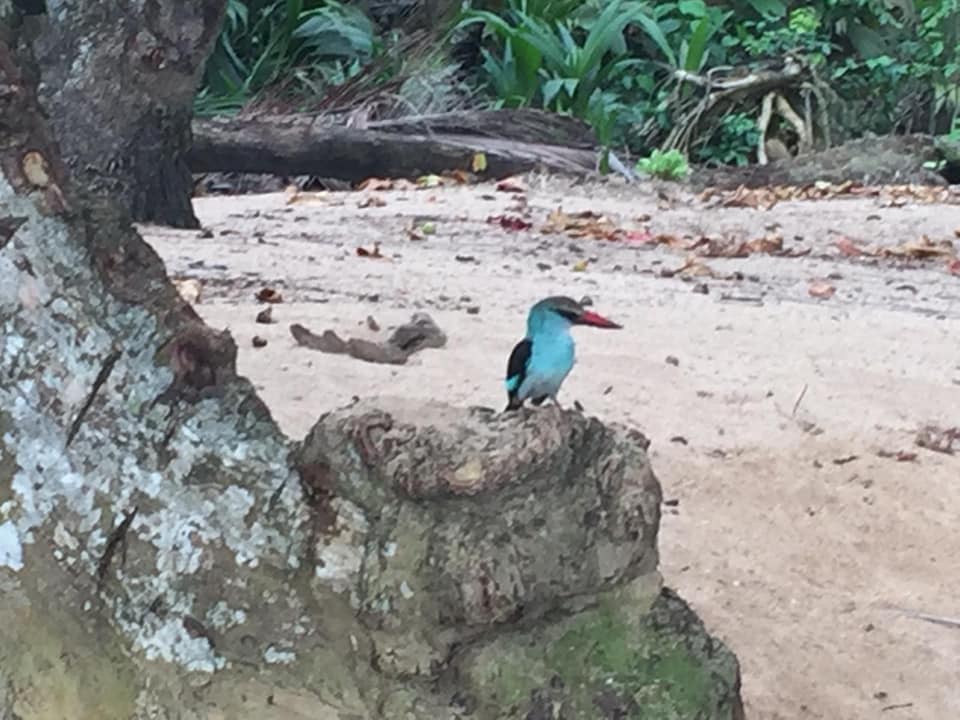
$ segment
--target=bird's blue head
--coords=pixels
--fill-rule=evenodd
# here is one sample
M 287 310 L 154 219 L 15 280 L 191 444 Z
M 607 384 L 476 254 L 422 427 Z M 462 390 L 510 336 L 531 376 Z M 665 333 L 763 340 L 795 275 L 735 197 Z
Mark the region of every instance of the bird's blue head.
M 602 328 L 613 329 L 618 329 L 622 326 L 609 320 L 601 315 L 585 309 L 581 304 L 571 298 L 563 296 L 552 296 L 537 302 L 531 309 L 528 315 L 527 326 L 528 337 L 532 337 L 540 333 L 554 331 L 567 331 L 572 325 L 585 325 Z

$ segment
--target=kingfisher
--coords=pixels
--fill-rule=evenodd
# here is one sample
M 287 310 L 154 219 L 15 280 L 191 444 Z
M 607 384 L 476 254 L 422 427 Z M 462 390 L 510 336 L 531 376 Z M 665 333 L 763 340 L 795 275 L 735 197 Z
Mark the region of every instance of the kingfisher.
M 553 296 L 544 299 L 533 305 L 528 314 L 526 336 L 513 349 L 509 358 L 506 376 L 506 387 L 508 395 L 507 411 L 518 409 L 528 397 L 534 405 L 539 406 L 549 397 L 559 407 L 557 395 L 562 384 L 574 365 L 575 355 L 575 344 L 569 330 L 575 325 L 585 325 L 602 328 L 617 329 L 623 327 L 594 312 L 587 310 L 579 303 L 571 298 L 563 296 Z

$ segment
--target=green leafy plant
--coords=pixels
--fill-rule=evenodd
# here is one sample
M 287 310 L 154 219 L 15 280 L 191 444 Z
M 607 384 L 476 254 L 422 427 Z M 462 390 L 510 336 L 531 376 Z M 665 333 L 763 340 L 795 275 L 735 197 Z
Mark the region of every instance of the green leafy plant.
M 678 150 L 674 149 L 663 151 L 656 149 L 648 157 L 642 158 L 636 163 L 636 170 L 644 174 L 667 180 L 679 180 L 688 176 L 690 169 L 686 157 Z
M 304 92 L 317 93 L 325 86 L 352 76 L 377 52 L 378 44 L 372 23 L 358 8 L 331 0 L 318 1 L 302 0 L 229 0 L 223 29 L 206 67 L 203 86 L 197 98 L 196 111 L 205 114 L 235 111 L 267 86 L 280 81 L 300 85 Z
M 754 118 L 742 112 L 728 114 L 723 118 L 716 133 L 696 151 L 697 159 L 701 162 L 724 165 L 745 165 L 749 163 L 757 148 L 760 138 L 760 132 Z

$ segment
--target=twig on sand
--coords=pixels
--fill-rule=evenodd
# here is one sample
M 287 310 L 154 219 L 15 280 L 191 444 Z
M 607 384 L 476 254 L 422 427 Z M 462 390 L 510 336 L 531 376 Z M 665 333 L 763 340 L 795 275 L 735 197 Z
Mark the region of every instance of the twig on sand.
M 809 384 L 805 383 L 797 398 L 795 402 L 791 413 L 791 417 L 795 417 L 801 403 L 808 389 L 808 385 Z
M 906 702 L 908 703 L 903 703 L 888 705 L 881 708 L 881 712 L 885 712 L 900 709 L 904 709 L 908 708 L 913 707 L 913 702 Z
M 941 625 L 948 627 L 960 629 L 960 618 L 949 617 L 937 615 L 896 607 L 891 607 L 891 609 L 913 618 Z

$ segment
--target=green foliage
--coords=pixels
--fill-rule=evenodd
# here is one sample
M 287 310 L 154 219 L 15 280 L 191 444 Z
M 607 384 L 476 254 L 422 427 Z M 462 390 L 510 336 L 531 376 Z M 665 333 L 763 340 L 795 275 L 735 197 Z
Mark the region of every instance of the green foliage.
M 478 25 L 483 29 L 478 65 L 467 69 L 470 84 L 492 106 L 537 107 L 581 117 L 593 126 L 601 144 L 645 156 L 651 167 L 668 161 L 650 151 L 672 145 L 665 141 L 681 117 L 705 91 L 702 84 L 680 81 L 680 76 L 705 78 L 712 69 L 773 67 L 787 55 L 802 57 L 829 90 L 826 107 L 835 141 L 867 132 L 923 131 L 943 134 L 956 127 L 960 113 L 960 0 L 665 0 L 469 0 L 450 28 L 438 28 L 448 39 Z M 266 89 L 280 86 L 294 98 L 320 98 L 334 86 L 362 79 L 370 87 L 390 81 L 394 94 L 400 86 L 430 96 L 434 85 L 459 86 L 464 81 L 447 62 L 410 63 L 391 36 L 380 35 L 355 2 L 328 0 L 228 0 L 227 18 L 206 71 L 196 108 L 203 113 L 234 112 Z M 696 162 L 742 164 L 752 161 L 760 138 L 756 124 L 760 96 L 753 95 L 718 109 L 682 145 Z M 775 120 L 769 129 L 789 142 L 792 131 Z M 802 115 L 804 99 L 795 88 L 790 100 Z M 816 97 L 814 113 L 822 111 L 823 96 Z M 414 67 L 421 78 L 409 77 Z
M 468 10 L 458 24 L 458 29 L 481 23 L 486 32 L 496 37 L 498 46 L 495 50 L 482 49 L 485 80 L 503 105 L 515 107 L 536 106 L 583 118 L 590 114 L 596 117 L 600 107 L 607 105 L 600 100 L 605 88 L 638 62 L 625 56 L 624 30 L 630 23 L 649 20 L 638 3 L 619 0 L 610 1 L 596 16 L 585 15 L 556 17 L 552 14 L 546 18 L 528 14 L 531 4 L 529 0 L 511 0 L 509 11 L 501 15 L 486 10 Z
M 665 152 L 658 149 L 652 152 L 648 157 L 642 158 L 638 161 L 636 167 L 637 171 L 648 175 L 667 180 L 679 180 L 685 178 L 689 173 L 690 169 L 686 157 L 678 150 L 674 149 Z
M 205 70 L 203 86 L 197 98 L 196 109 L 199 114 L 235 112 L 264 88 L 281 81 L 293 86 L 293 91 L 319 93 L 325 86 L 334 85 L 358 73 L 362 66 L 378 51 L 379 45 L 372 23 L 358 8 L 331 0 L 229 0 L 224 26 Z
M 700 162 L 724 165 L 747 165 L 755 153 L 760 139 L 760 132 L 754 118 L 742 112 L 726 115 L 721 122 L 717 132 L 709 141 L 698 149 L 697 158 Z

